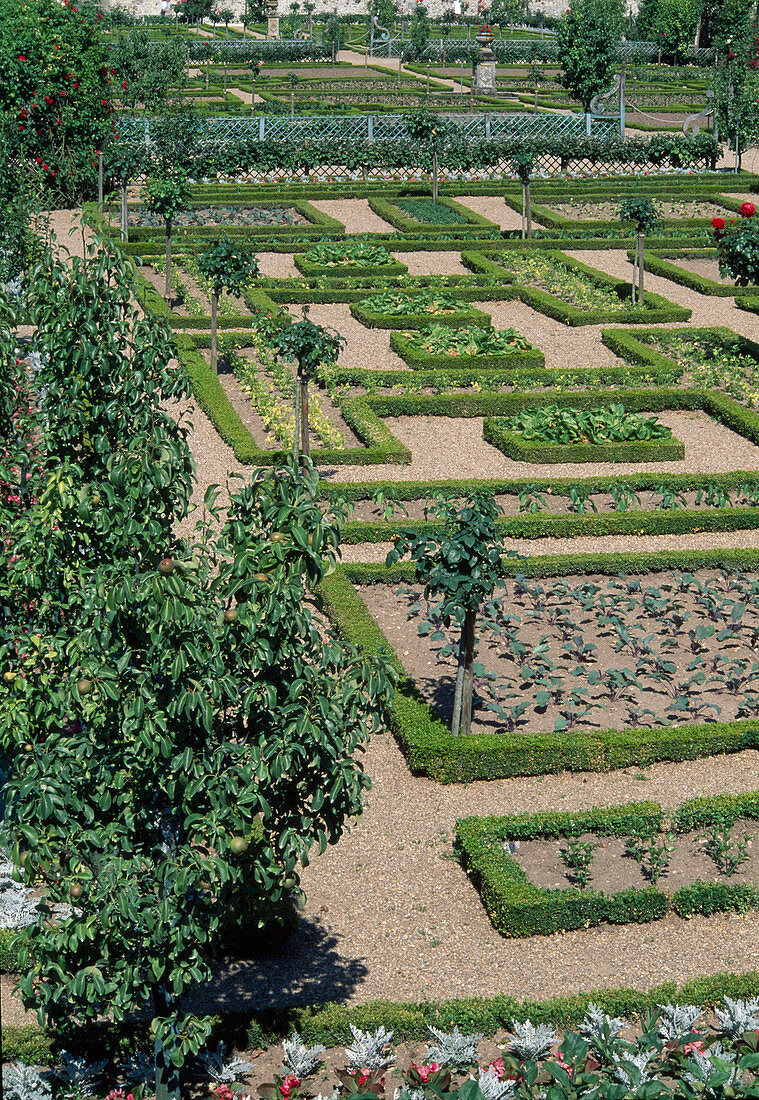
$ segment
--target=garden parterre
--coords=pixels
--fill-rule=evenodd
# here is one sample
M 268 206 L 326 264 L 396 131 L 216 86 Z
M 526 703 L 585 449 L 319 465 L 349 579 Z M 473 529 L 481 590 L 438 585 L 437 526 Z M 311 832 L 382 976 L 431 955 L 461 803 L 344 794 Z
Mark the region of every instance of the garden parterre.
M 406 385 L 424 387 L 418 396 L 423 397 L 435 397 L 435 388 L 441 391 L 454 389 L 465 395 L 467 391 L 474 391 L 474 397 L 483 392 L 500 393 L 534 393 L 534 382 L 541 379 L 541 370 L 550 373 L 552 379 L 557 378 L 557 372 L 561 374 L 566 387 L 577 393 L 582 393 L 588 390 L 587 382 L 591 380 L 594 387 L 598 384 L 599 376 L 609 375 L 607 370 L 592 363 L 585 365 L 574 365 L 567 359 L 559 360 L 550 345 L 550 338 L 542 344 L 540 338 L 516 324 L 510 326 L 496 322 L 495 332 L 507 330 L 511 328 L 521 336 L 531 348 L 545 356 L 547 366 L 543 367 L 533 361 L 513 370 L 521 370 L 522 374 L 516 376 L 517 388 L 513 384 L 515 377 L 504 377 L 509 372 L 505 369 L 498 375 L 492 367 L 488 368 L 493 377 L 483 377 L 484 367 L 479 371 L 477 362 L 471 363 L 477 353 L 470 355 L 468 365 L 460 367 L 461 373 L 455 379 L 440 377 L 436 379 L 429 377 L 416 378 L 415 382 L 405 382 L 402 375 L 411 375 L 418 376 L 424 372 L 418 369 L 410 371 L 402 361 L 389 359 L 390 365 L 378 366 L 374 364 L 368 364 L 361 368 L 363 375 L 358 374 L 359 367 L 353 367 L 353 378 L 338 375 L 341 368 L 339 363 L 331 375 L 324 371 L 324 396 L 330 400 L 334 394 L 340 402 L 363 394 L 383 396 L 382 390 L 395 390 L 398 397 L 403 397 L 407 394 Z M 737 512 L 743 507 L 747 512 L 753 508 L 749 489 L 741 496 L 742 487 L 749 484 L 750 478 L 736 478 L 732 484 L 726 483 L 725 478 L 729 481 L 730 467 L 716 472 L 709 485 L 709 478 L 703 478 L 699 486 L 692 485 L 675 487 L 675 492 L 682 492 L 687 507 L 652 507 L 654 500 L 645 497 L 645 493 L 653 490 L 640 488 L 644 495 L 641 504 L 648 507 L 641 507 L 641 511 L 665 513 L 695 512 L 700 507 L 703 513 L 716 514 L 725 514 Z M 203 345 L 207 340 L 204 330 L 208 327 L 202 323 L 207 314 L 207 301 L 203 287 L 197 282 L 184 262 L 180 251 L 179 263 L 180 277 L 184 282 L 189 295 L 195 298 L 201 311 L 192 316 L 189 311 L 186 320 L 191 323 L 181 326 L 187 330 L 188 335 L 179 337 L 183 357 L 195 355 L 195 370 L 196 398 L 202 394 L 210 412 L 218 417 L 223 436 L 230 431 L 229 425 L 224 426 L 224 419 L 219 413 L 221 398 L 218 396 L 210 398 L 206 394 L 213 380 L 208 378 L 199 363 L 203 356 Z M 667 361 L 665 365 L 658 359 L 656 364 L 652 365 L 643 359 L 632 356 L 630 361 L 623 358 L 617 353 L 612 353 L 612 364 L 611 369 L 619 372 L 617 381 L 629 385 L 635 371 L 648 374 L 651 379 L 658 369 L 666 371 L 667 384 L 671 385 L 673 379 L 693 385 L 693 379 L 688 377 L 688 372 L 696 369 L 699 365 L 692 361 L 683 362 L 683 355 L 668 355 L 666 341 L 657 344 L 653 343 L 653 350 Z M 743 346 L 738 353 L 739 359 L 737 363 L 731 361 L 723 364 L 722 382 L 708 382 L 714 389 L 722 390 L 724 381 L 735 376 L 751 384 L 751 348 Z M 226 303 L 227 314 L 224 319 L 230 331 L 237 334 L 245 332 L 246 328 L 258 330 L 258 325 L 248 324 L 242 319 L 253 318 L 254 314 L 247 303 L 232 300 Z M 598 500 L 599 512 L 621 516 L 629 513 L 617 507 L 612 507 L 614 500 L 614 493 L 621 500 L 619 485 L 621 479 L 610 476 L 607 483 L 601 486 L 599 491 L 606 495 Z M 288 303 L 289 289 L 283 288 L 283 295 L 270 295 L 268 290 L 276 288 L 267 287 L 265 293 L 269 296 L 265 298 L 253 288 L 247 298 L 274 316 Z M 586 512 L 580 511 L 578 502 L 581 504 L 582 476 L 574 484 L 574 498 L 568 488 L 565 496 L 557 493 L 567 505 L 566 510 L 567 515 L 579 519 L 585 518 L 593 519 L 596 514 L 589 505 Z M 724 386 L 745 409 L 751 405 L 750 395 L 754 390 L 744 391 L 736 384 L 731 387 L 729 383 Z M 723 723 L 706 723 L 691 731 L 686 731 L 688 736 L 692 736 L 694 745 L 701 738 L 706 745 L 710 740 L 710 727 Z M 549 338 L 560 333 L 559 324 L 555 319 L 535 317 L 536 331 L 544 324 Z M 347 482 L 350 491 L 358 493 L 362 491 L 362 485 L 367 479 L 367 469 L 354 471 L 358 476 L 352 481 Z M 288 384 L 282 373 L 277 381 L 281 398 L 281 408 L 285 409 L 288 405 L 290 394 Z M 410 492 L 415 491 L 417 501 L 424 498 L 440 479 L 428 478 L 425 483 Z M 486 312 L 490 306 L 487 298 L 466 296 L 462 301 Z M 535 470 L 531 481 L 550 485 L 554 480 L 553 476 L 545 471 Z M 237 353 L 252 361 L 256 356 L 245 349 L 252 349 L 254 344 L 243 344 Z M 599 350 L 599 355 L 606 354 L 599 341 L 600 332 L 597 330 L 588 334 Z M 523 485 L 518 492 L 515 487 L 510 494 L 515 506 L 515 515 L 519 514 L 519 493 L 524 489 Z M 734 324 L 739 337 L 743 337 L 751 331 L 748 324 L 742 327 L 739 321 Z M 502 308 L 509 308 L 508 298 L 493 298 L 500 312 Z M 525 520 L 541 514 L 545 510 L 539 508 L 537 512 L 532 512 L 525 509 L 522 514 Z M 277 441 L 270 439 L 261 449 L 277 450 Z M 387 330 L 387 356 L 392 355 L 390 341 L 391 335 L 395 330 Z M 403 516 L 397 516 L 390 524 L 401 525 L 406 522 Z M 555 500 L 551 500 L 549 509 L 545 511 L 555 516 Z M 694 311 L 693 323 L 697 325 L 702 321 L 698 312 Z M 335 387 L 349 387 L 348 393 L 335 392 Z M 320 306 L 317 295 L 313 302 L 313 309 L 326 308 Z M 711 740 L 711 746 L 714 750 L 719 742 L 719 737 Z M 671 494 L 674 490 L 670 484 L 661 487 Z M 666 497 L 663 490 L 657 494 L 661 503 Z M 695 297 L 691 295 L 689 308 L 693 308 L 696 301 Z M 337 294 L 341 288 L 335 286 L 329 288 L 332 293 Z M 748 558 L 741 566 L 748 567 L 752 564 Z M 413 293 L 420 288 L 411 285 L 408 289 Z M 699 489 L 702 493 L 701 500 L 697 503 L 696 499 Z M 547 386 L 551 380 L 545 378 L 540 384 Z M 611 759 L 611 763 L 617 763 L 619 758 L 613 755 Z M 703 386 L 707 384 L 705 379 L 699 379 L 699 384 Z M 628 563 L 628 568 L 633 571 L 635 563 Z M 727 327 L 733 327 L 733 314 Z M 392 246 L 394 252 L 398 250 L 395 240 Z M 345 289 L 364 290 L 363 286 Z M 459 778 L 469 778 L 463 771 Z M 398 331 L 415 332 L 409 329 L 398 329 Z M 631 491 L 635 495 L 636 489 L 634 482 Z M 636 475 L 625 473 L 625 479 Z M 348 305 L 350 300 L 343 299 L 343 304 Z M 677 750 L 673 755 L 673 759 L 678 759 Z M 520 309 L 524 309 L 524 303 L 518 303 Z M 146 301 L 151 300 L 146 290 Z M 589 471 L 591 484 L 594 476 Z M 581 762 L 580 766 L 588 766 L 586 762 Z M 445 245 L 450 250 L 450 240 Z M 299 310 L 292 310 L 296 317 Z M 751 317 L 746 317 L 747 322 L 751 322 Z M 442 391 L 436 396 L 445 396 Z M 319 289 L 310 287 L 303 290 Z M 416 395 L 412 392 L 408 396 L 413 397 Z M 628 482 L 624 480 L 620 483 L 624 485 Z M 626 566 L 622 562 L 622 572 Z M 547 495 L 554 498 L 553 492 Z M 494 484 L 497 478 L 491 478 Z M 698 568 L 697 562 L 692 568 Z M 588 254 L 588 261 L 593 258 Z M 197 320 L 200 324 L 192 324 Z M 708 327 L 716 327 L 710 323 Z M 530 348 L 522 348 L 523 352 Z M 642 381 L 641 374 L 637 377 Z M 482 283 L 476 289 L 481 289 Z M 724 730 L 719 733 L 724 736 Z M 260 242 L 256 247 L 260 249 Z M 204 394 L 204 387 L 208 388 Z M 419 247 L 419 242 L 414 246 Z

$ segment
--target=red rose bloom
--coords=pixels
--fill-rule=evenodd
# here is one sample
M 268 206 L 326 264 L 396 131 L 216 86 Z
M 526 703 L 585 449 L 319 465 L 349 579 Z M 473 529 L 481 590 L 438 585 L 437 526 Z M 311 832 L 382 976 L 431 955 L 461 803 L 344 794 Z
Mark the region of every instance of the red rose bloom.
M 741 217 L 750 218 L 754 216 L 756 208 L 755 209 L 755 204 L 749 201 L 745 201 L 740 206 L 739 210 Z
M 713 217 L 711 223 L 712 227 L 717 230 L 725 230 L 725 219 L 721 217 Z

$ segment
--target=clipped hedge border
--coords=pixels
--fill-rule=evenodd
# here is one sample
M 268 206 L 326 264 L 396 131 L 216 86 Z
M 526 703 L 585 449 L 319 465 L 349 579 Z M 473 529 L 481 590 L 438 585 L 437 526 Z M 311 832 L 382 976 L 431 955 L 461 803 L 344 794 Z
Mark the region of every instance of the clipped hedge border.
M 612 535 L 654 535 L 746 530 L 759 530 L 759 509 L 752 507 L 661 510 L 650 511 L 641 509 L 625 512 L 573 514 L 536 514 L 519 515 L 496 521 L 496 529 L 501 537 L 510 539 L 577 538 L 597 538 Z M 409 520 L 391 523 L 377 521 L 352 521 L 346 524 L 342 538 L 343 544 L 386 543 L 398 527 L 424 533 L 440 530 L 440 526 L 431 522 Z
M 569 368 L 565 370 L 535 367 L 527 368 L 523 374 L 517 365 L 504 370 L 493 368 L 471 370 L 462 366 L 457 372 L 454 366 L 448 367 L 444 359 L 435 361 L 446 371 L 446 382 L 452 386 L 467 386 L 476 380 L 483 388 L 506 384 L 523 387 L 549 388 L 555 384 L 558 376 L 567 384 L 594 386 L 607 385 L 674 385 L 683 375 L 683 369 L 669 360 L 665 367 L 651 368 L 634 366 L 599 368 Z M 369 386 L 376 383 L 388 387 L 407 384 L 409 380 L 408 370 L 376 370 L 357 367 L 325 367 L 318 370 L 319 381 L 328 386 L 343 384 Z M 440 372 L 433 369 L 421 370 L 416 367 L 415 382 L 432 385 L 440 381 Z
M 661 806 L 651 801 L 574 812 L 546 812 L 498 817 L 469 817 L 456 822 L 456 840 L 462 862 L 474 884 L 495 928 L 504 936 L 522 938 L 538 934 L 545 935 L 602 923 L 634 923 L 661 919 L 670 909 L 682 917 L 728 911 L 744 912 L 759 905 L 759 886 L 752 884 L 697 881 L 670 894 L 654 887 L 630 889 L 610 895 L 590 890 L 538 888 L 529 879 L 517 860 L 504 846 L 509 841 L 569 838 L 589 833 L 598 836 L 627 837 L 634 826 L 659 832 L 665 822 Z M 697 809 L 689 802 L 676 809 L 672 824 L 681 833 L 719 821 L 723 815 L 723 798 L 699 798 Z M 752 792 L 741 797 L 747 816 L 759 817 L 759 794 Z
M 723 297 L 732 297 L 744 293 L 759 293 L 759 288 L 724 285 L 709 277 L 692 272 L 668 261 L 676 258 L 695 259 L 716 257 L 716 249 L 654 249 L 644 248 L 643 261 L 645 270 L 705 295 Z M 633 253 L 628 251 L 628 256 L 632 259 Z
M 295 254 L 294 263 L 297 269 L 304 275 L 310 277 L 327 277 L 334 276 L 346 278 L 386 276 L 394 276 L 408 273 L 408 266 L 394 259 L 389 263 L 370 265 L 322 265 L 310 262 L 301 255 Z
M 390 338 L 390 347 L 414 370 L 441 370 L 456 369 L 482 371 L 523 367 L 543 368 L 545 364 L 545 356 L 540 350 L 531 345 L 527 348 L 490 354 L 464 355 L 442 355 L 415 348 L 402 332 L 392 331 Z
M 454 312 L 407 314 L 385 314 L 369 311 L 359 302 L 350 303 L 350 311 L 353 317 L 369 328 L 396 329 L 424 329 L 431 323 L 444 324 L 453 327 L 462 327 L 472 324 L 490 327 L 492 320 L 490 315 L 476 309 L 463 308 Z
M 685 454 L 684 444 L 680 440 L 669 438 L 647 441 L 611 442 L 600 444 L 570 444 L 564 445 L 526 440 L 517 432 L 509 431 L 505 417 L 485 417 L 483 424 L 483 439 L 514 460 L 544 464 L 607 462 L 636 462 L 675 461 L 683 459 Z
M 571 887 L 551 889 L 537 887 L 531 882 L 515 857 L 507 852 L 504 845 L 508 840 L 565 838 L 586 833 L 616 837 L 628 835 L 632 825 L 643 825 L 659 831 L 663 816 L 661 807 L 651 801 L 571 813 L 550 812 L 506 817 L 471 817 L 457 821 L 455 835 L 463 864 L 478 892 L 493 925 L 502 936 L 517 938 L 544 935 L 596 925 L 605 921 L 614 924 L 643 923 L 662 918 L 669 908 L 667 896 L 657 888 L 631 889 L 608 895 L 594 890 L 577 890 Z
M 394 203 L 390 197 L 378 197 L 371 194 L 367 200 L 372 211 L 395 228 L 411 236 L 439 231 L 456 231 L 456 227 L 446 223 L 422 223 L 404 214 Z M 490 232 L 499 230 L 497 224 L 450 198 L 439 198 L 439 204 L 461 215 L 467 225 L 458 226 L 458 231 L 465 231 L 475 236 L 484 230 Z M 430 197 L 428 195 L 418 196 L 408 193 L 402 195 L 396 191 L 394 198 Z
M 629 362 L 655 370 L 659 370 L 679 365 L 675 359 L 669 357 L 645 342 L 644 337 L 658 338 L 667 334 L 658 329 L 627 330 L 620 328 L 601 330 L 602 342 L 614 352 Z M 752 356 L 759 361 L 759 343 L 741 335 L 725 326 L 705 326 L 684 328 L 672 330 L 671 334 L 693 343 L 719 344 L 724 347 Z M 759 312 L 759 298 L 755 300 Z M 736 305 L 740 305 L 740 300 L 736 298 Z
M 505 992 L 494 996 L 458 998 L 446 1001 L 396 1002 L 377 1000 L 353 1006 L 335 1003 L 291 1006 L 247 1012 L 227 1012 L 215 1015 L 211 1042 L 221 1039 L 234 1048 L 252 1050 L 283 1040 L 296 1029 L 307 1044 L 320 1043 L 327 1047 L 348 1045 L 352 1040 L 350 1025 L 373 1033 L 381 1025 L 393 1031 L 395 1042 L 423 1042 L 429 1039 L 428 1025 L 451 1031 L 455 1026 L 465 1033 L 477 1032 L 492 1038 L 500 1030 L 509 1030 L 514 1020 L 529 1020 L 562 1029 L 581 1023 L 591 1002 L 610 1015 L 630 1019 L 662 1004 L 694 1004 L 707 1010 L 721 1003 L 723 996 L 748 1000 L 759 993 L 759 971 L 707 974 L 680 985 L 672 980 L 643 991 L 624 987 L 596 989 L 540 1000 L 520 999 Z M 30 1025 L 3 1027 L 3 1053 L 8 1062 L 17 1059 L 34 1066 L 52 1065 L 56 1059 L 52 1036 Z M 118 1025 L 99 1023 L 90 1025 L 85 1036 L 92 1060 L 123 1047 L 151 1049 L 147 1023 L 130 1022 Z
M 359 595 L 358 585 L 412 583 L 416 576 L 410 563 L 389 568 L 379 564 L 362 563 L 340 566 L 334 575 L 322 581 L 320 592 L 325 608 L 341 634 L 370 654 L 384 649 L 398 676 L 391 721 L 393 731 L 411 771 L 444 783 L 547 774 L 568 771 L 601 771 L 630 766 L 644 767 L 655 762 L 695 759 L 759 746 L 759 722 L 754 720 L 675 726 L 654 730 L 645 728 L 571 733 L 479 735 L 454 738 L 429 707 Z M 758 569 L 759 549 L 706 549 L 649 553 L 545 555 L 504 563 L 504 574 L 545 578 L 581 574 L 636 574 L 681 569 L 691 572 L 701 568 Z
M 263 449 L 258 446 L 229 400 L 218 378 L 199 351 L 191 335 L 177 333 L 174 337 L 177 358 L 187 371 L 195 400 L 205 413 L 224 442 L 230 446 L 239 462 L 246 465 L 272 465 L 282 461 L 287 453 L 280 449 Z M 396 439 L 363 398 L 353 398 L 343 402 L 342 409 L 343 417 L 350 428 L 366 444 L 360 447 L 339 449 L 313 448 L 310 456 L 316 465 L 361 465 L 410 463 L 411 455 L 407 448 Z
M 316 208 L 304 198 L 292 199 L 291 205 L 311 224 L 305 225 L 264 225 L 174 226 L 172 236 L 175 241 L 186 247 L 195 241 L 201 247 L 208 238 L 224 235 L 241 238 L 256 236 L 263 238 L 281 238 L 321 235 L 326 231 L 341 237 L 345 235 L 345 225 Z M 164 230 L 160 227 L 147 226 L 141 227 L 131 226 L 128 231 L 129 241 L 134 243 L 165 237 Z M 257 201 L 256 206 L 282 206 L 282 201 L 268 198 Z M 225 201 L 225 205 L 245 207 L 247 203 Z M 208 204 L 195 199 L 193 206 L 202 206 Z M 107 230 L 109 234 L 119 230 L 117 226 L 112 226 Z
M 629 221 L 623 222 L 618 218 L 571 218 L 558 213 L 539 201 L 533 205 L 533 217 L 547 227 L 559 229 L 568 229 L 579 224 L 591 230 L 620 230 L 628 235 L 634 232 L 634 223 Z M 724 194 L 706 193 L 698 190 L 688 191 L 683 195 L 678 187 L 678 198 L 682 201 L 706 201 L 723 208 L 725 213 L 737 213 L 740 206 L 739 201 L 728 199 Z M 710 218 L 667 218 L 662 220 L 665 226 L 673 228 L 702 229 L 710 226 Z M 589 202 L 619 201 L 619 193 L 612 195 L 608 191 L 594 190 L 582 194 L 583 201 Z M 553 201 L 563 202 L 563 198 L 556 194 Z
M 533 308 L 570 326 L 578 326 L 616 321 L 623 323 L 671 322 L 688 320 L 693 312 L 651 292 L 646 292 L 644 306 L 630 306 L 613 313 L 608 310 L 584 310 L 565 302 L 551 294 L 519 282 L 517 276 L 508 271 L 506 267 L 489 259 L 483 251 L 463 251 L 462 263 L 473 270 L 502 278 L 511 285 L 514 295 Z M 596 284 L 617 294 L 621 302 L 631 297 L 631 283 L 616 279 L 550 248 L 548 254 L 554 262 L 574 273 L 580 273 L 591 278 Z

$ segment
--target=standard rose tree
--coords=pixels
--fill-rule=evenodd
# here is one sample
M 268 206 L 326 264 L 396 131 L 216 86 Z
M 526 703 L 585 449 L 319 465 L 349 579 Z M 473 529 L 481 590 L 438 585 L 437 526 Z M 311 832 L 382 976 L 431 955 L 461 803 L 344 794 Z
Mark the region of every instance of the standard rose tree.
M 173 220 L 189 208 L 191 199 L 188 183 L 183 177 L 177 177 L 161 180 L 151 180 L 142 191 L 141 198 L 149 212 L 161 217 L 164 221 L 166 234 L 165 298 L 169 301 L 171 296 L 171 240 Z
M 240 294 L 248 283 L 258 275 L 258 263 L 256 257 L 247 250 L 237 246 L 225 235 L 198 256 L 198 269 L 210 285 L 211 311 L 211 369 L 217 370 L 217 316 L 219 299 L 223 291 L 236 295 Z
M 720 274 L 734 279 L 737 286 L 759 285 L 759 225 L 755 219 L 756 208 L 753 202 L 746 201 L 741 204 L 739 211 L 742 220 L 737 229 L 727 225 L 723 217 L 712 218 L 712 226 L 718 253 Z

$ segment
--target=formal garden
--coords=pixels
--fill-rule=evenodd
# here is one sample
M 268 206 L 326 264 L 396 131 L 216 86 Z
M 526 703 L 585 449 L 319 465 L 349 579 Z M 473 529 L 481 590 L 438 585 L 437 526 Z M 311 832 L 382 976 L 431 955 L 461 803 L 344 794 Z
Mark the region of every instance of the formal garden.
M 171 20 L 56 2 L 0 3 L 0 214 L 0 960 L 3 1093 L 13 1100 L 176 1100 L 180 1097 L 359 1100 L 709 1100 L 759 1095 L 759 225 L 757 28 L 750 4 L 647 0 L 628 26 L 613 2 L 576 0 L 558 21 L 494 0 L 486 28 L 472 12 L 435 18 L 379 0 L 352 16 L 292 3 L 273 38 L 264 5 L 238 12 L 193 0 Z M 492 52 L 494 83 L 485 89 L 475 65 Z

